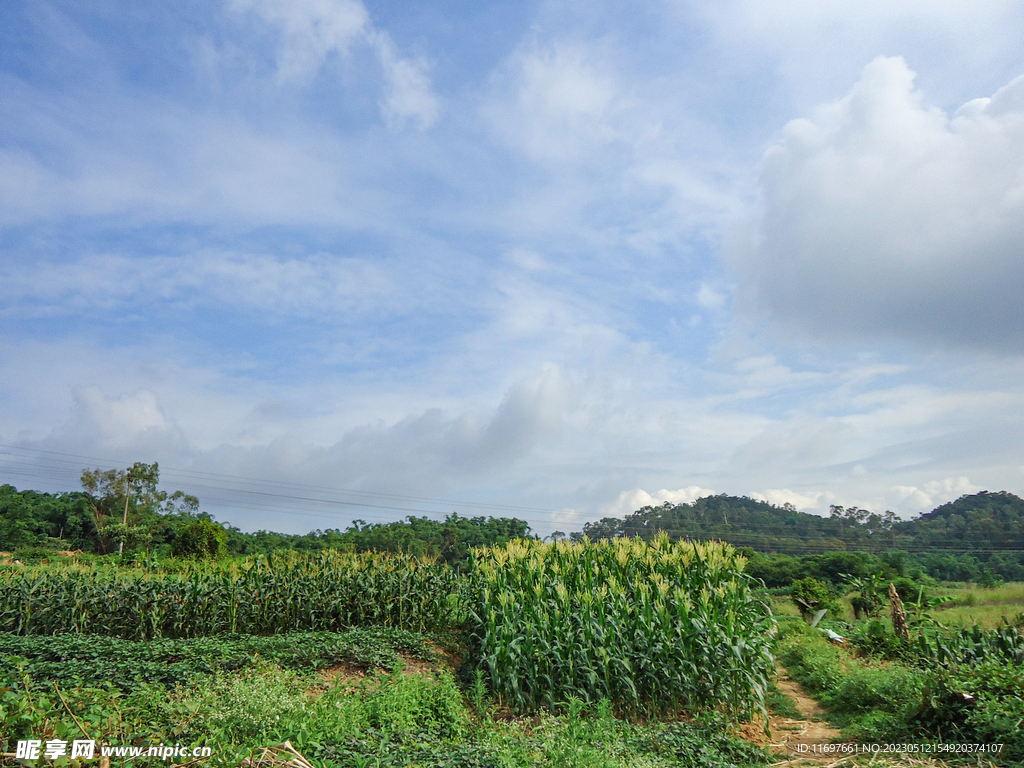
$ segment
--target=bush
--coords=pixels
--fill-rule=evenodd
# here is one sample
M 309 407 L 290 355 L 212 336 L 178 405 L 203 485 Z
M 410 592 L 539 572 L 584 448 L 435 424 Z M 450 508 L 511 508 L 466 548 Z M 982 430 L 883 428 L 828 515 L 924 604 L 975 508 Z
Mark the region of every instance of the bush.
M 925 585 L 918 582 L 910 578 L 903 577 L 899 577 L 891 580 L 895 587 L 903 603 L 916 603 L 920 597 L 922 601 L 926 601 L 929 597 L 929 593 Z
M 839 615 L 839 608 L 829 587 L 826 583 L 813 577 L 809 577 L 793 582 L 790 592 L 791 598 L 802 614 L 806 618 L 821 609 L 826 609 L 830 615 L 835 616 Z
M 177 533 L 172 544 L 172 554 L 177 557 L 196 559 L 218 558 L 227 554 L 227 532 L 222 526 L 206 518 L 198 518 L 191 521 Z
M 1024 718 L 1024 668 L 1018 665 L 987 663 L 969 667 L 938 671 L 933 681 L 926 689 L 919 709 L 910 719 L 910 724 L 916 729 L 943 740 L 966 742 L 989 743 L 1001 742 L 1004 746 L 999 759 L 1009 761 L 1024 761 L 1024 730 L 1020 726 Z
M 1019 726 L 1024 720 L 1024 665 L 1003 660 L 946 668 L 933 664 L 927 669 L 912 668 L 903 664 L 867 665 L 852 658 L 844 659 L 840 650 L 820 637 L 807 633 L 792 633 L 781 643 L 780 657 L 793 677 L 821 699 L 842 727 L 846 738 L 880 742 L 920 740 L 968 743 L 1003 743 L 999 761 L 1014 764 L 1024 760 L 1024 730 Z
M 37 564 L 55 557 L 55 551 L 48 547 L 37 545 L 28 545 L 19 547 L 12 553 L 14 559 L 26 564 Z
M 875 619 L 865 626 L 862 626 L 848 638 L 858 650 L 864 654 L 887 659 L 900 659 L 912 661 L 913 654 L 908 643 L 893 633 L 891 622 Z

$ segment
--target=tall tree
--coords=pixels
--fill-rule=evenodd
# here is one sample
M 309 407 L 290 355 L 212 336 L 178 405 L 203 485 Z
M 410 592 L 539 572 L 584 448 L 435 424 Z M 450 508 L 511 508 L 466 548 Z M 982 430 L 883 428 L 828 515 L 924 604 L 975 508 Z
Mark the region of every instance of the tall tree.
M 198 509 L 198 499 L 179 491 L 172 494 L 159 490 L 159 468 L 157 463 L 149 464 L 137 462 L 127 469 L 83 470 L 81 484 L 88 498 L 98 534 L 101 551 L 108 552 L 116 543 L 118 552 L 123 552 L 125 548 L 144 547 L 150 539 L 149 528 L 161 514 L 174 513 L 194 514 Z

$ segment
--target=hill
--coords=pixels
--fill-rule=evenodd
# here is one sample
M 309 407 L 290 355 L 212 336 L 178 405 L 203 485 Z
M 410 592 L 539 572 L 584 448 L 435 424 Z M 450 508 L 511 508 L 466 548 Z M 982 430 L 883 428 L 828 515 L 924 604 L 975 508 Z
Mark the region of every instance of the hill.
M 900 521 L 892 512 L 876 513 L 854 507 L 831 506 L 829 518 L 801 512 L 790 505 L 777 506 L 747 497 L 722 495 L 705 497 L 691 503 L 643 507 L 625 518 L 607 518 L 585 525 L 581 534 L 594 538 L 629 536 L 649 538 L 662 529 L 674 538 L 695 539 L 718 539 L 764 552 L 799 554 L 843 550 L 877 552 L 900 550 L 914 553 L 971 554 L 986 562 L 990 557 L 1005 555 L 1019 562 L 1024 551 L 1024 500 L 1009 492 L 986 492 L 964 496 L 909 521 Z

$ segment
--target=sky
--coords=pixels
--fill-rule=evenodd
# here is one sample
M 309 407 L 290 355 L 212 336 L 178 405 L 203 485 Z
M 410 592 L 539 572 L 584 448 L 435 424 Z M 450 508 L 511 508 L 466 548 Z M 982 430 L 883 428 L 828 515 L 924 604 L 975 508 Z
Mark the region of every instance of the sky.
M 1016 2 L 777 0 L 390 3 L 371 0 L 221 0 L 164 4 L 9 0 L 0 11 L 0 482 L 47 491 L 75 490 L 81 469 L 159 462 L 164 488 L 192 491 L 215 517 L 245 530 L 310 531 L 426 514 L 518 516 L 542 535 L 662 502 L 684 502 L 713 493 L 745 495 L 823 515 L 835 504 L 913 516 L 982 488 L 1024 494 L 1024 7 Z

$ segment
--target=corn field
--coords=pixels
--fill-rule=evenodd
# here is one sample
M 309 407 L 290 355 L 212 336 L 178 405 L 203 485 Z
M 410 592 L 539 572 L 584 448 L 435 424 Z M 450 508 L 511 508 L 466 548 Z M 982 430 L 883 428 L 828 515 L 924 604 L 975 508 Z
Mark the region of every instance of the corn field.
M 494 692 L 517 713 L 551 707 L 575 698 L 588 702 L 606 699 L 633 714 L 661 714 L 721 707 L 740 716 L 763 712 L 768 677 L 774 666 L 770 650 L 770 632 L 774 624 L 768 606 L 751 595 L 749 578 L 741 573 L 744 561 L 728 544 L 672 542 L 663 535 L 648 543 L 634 538 L 575 543 L 516 540 L 501 548 L 475 551 L 473 569 L 481 584 L 474 609 L 476 657 Z
M 0 631 L 21 634 L 93 633 L 130 639 L 203 637 L 223 633 L 273 634 L 297 630 L 323 631 L 376 626 L 422 631 L 463 621 L 465 617 L 457 574 L 447 566 L 399 554 L 354 554 L 333 552 L 309 555 L 262 556 L 239 567 L 221 567 L 184 574 L 159 575 L 78 570 L 47 571 L 0 576 Z
M 1024 664 L 1024 638 L 1014 626 L 1002 627 L 986 631 L 977 626 L 970 628 L 963 628 L 953 634 L 926 636 L 923 632 L 918 634 L 913 647 L 920 660 L 927 663 L 936 663 L 944 666 L 963 664 L 970 665 L 994 661 L 1003 663 L 1020 665 Z

